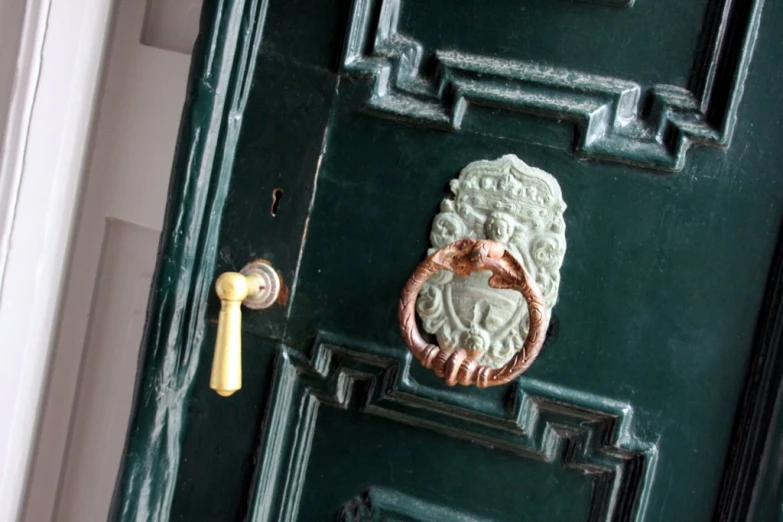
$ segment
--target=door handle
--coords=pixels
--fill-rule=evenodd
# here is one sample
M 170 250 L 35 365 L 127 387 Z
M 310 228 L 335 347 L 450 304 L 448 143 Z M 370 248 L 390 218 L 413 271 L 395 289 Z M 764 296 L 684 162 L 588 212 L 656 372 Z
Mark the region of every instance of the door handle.
M 420 263 L 408 280 L 401 293 L 399 308 L 399 324 L 404 341 L 416 359 L 425 367 L 432 370 L 450 386 L 457 384 L 485 387 L 508 383 L 529 368 L 538 355 L 544 343 L 548 320 L 544 299 L 540 289 L 524 266 L 497 241 L 464 238 L 439 249 Z M 528 332 L 522 348 L 501 368 L 493 368 L 478 362 L 489 347 L 480 333 L 468 330 L 462 336 L 463 345 L 448 351 L 426 341 L 417 327 L 415 313 L 418 296 L 426 281 L 443 269 L 462 277 L 468 277 L 472 272 L 489 271 L 493 274 L 488 281 L 490 288 L 518 290 L 528 305 Z
M 241 388 L 242 384 L 241 343 L 241 306 L 244 305 L 251 309 L 264 309 L 269 307 L 278 299 L 281 285 L 277 272 L 268 264 L 259 261 L 248 264 L 239 272 L 225 272 L 218 277 L 215 284 L 215 290 L 221 302 L 210 382 L 210 387 L 223 397 L 228 397 Z

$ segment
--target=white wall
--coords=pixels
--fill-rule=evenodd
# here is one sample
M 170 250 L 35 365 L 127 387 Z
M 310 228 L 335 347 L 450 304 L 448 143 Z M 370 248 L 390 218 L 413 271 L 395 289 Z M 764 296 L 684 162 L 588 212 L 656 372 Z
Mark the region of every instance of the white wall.
M 178 125 L 184 98 L 190 56 L 175 51 L 189 51 L 196 34 L 201 0 L 151 0 L 145 19 L 145 0 L 117 0 L 118 21 L 103 92 L 103 61 L 113 23 L 114 0 L 0 0 L 0 335 L 0 521 L 88 521 L 105 519 L 121 454 L 129 414 L 140 339 Z M 90 154 L 94 116 L 101 101 L 94 151 Z
M 26 2 L 15 0 L 0 0 L 0 137 L 3 137 L 7 119 L 15 75 L 17 57 L 24 19 Z
M 15 75 L 7 108 L 0 171 L 0 330 L 2 337 L 0 356 L 0 468 L 0 520 L 13 521 L 17 519 L 25 483 L 53 338 L 58 321 L 59 307 L 80 190 L 85 155 L 91 136 L 91 123 L 98 91 L 103 54 L 112 8 L 111 0 L 27 0 Z M 5 5 L 2 12 L 19 14 L 19 5 L 9 11 Z M 7 28 L 8 20 L 0 22 L 0 30 Z M 25 3 L 20 0 L 4 0 L 4 4 L 12 2 Z
M 83 199 L 59 334 L 56 342 L 49 386 L 23 520 L 27 522 L 80 522 L 105 520 L 121 460 L 130 411 L 150 281 L 154 266 L 178 128 L 184 103 L 190 56 L 177 50 L 191 50 L 198 28 L 201 0 L 123 0 L 118 3 L 115 29 L 110 46 L 103 94 L 96 125 L 96 134 Z

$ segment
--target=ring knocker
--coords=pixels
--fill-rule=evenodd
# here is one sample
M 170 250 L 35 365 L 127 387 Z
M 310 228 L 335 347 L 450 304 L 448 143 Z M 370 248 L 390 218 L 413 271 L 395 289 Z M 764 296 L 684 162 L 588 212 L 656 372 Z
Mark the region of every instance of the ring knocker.
M 547 325 L 546 309 L 541 292 L 524 266 L 499 243 L 489 240 L 462 239 L 441 248 L 420 263 L 402 290 L 399 309 L 399 320 L 403 338 L 414 356 L 424 367 L 431 369 L 450 386 L 457 384 L 477 386 L 481 388 L 508 383 L 529 368 L 539 353 L 544 342 Z M 417 298 L 425 282 L 433 275 L 442 270 L 447 270 L 466 278 L 471 272 L 489 270 L 493 275 L 489 280 L 489 286 L 498 289 L 512 289 L 520 291 L 527 303 L 529 320 L 528 333 L 523 346 L 503 367 L 496 369 L 481 364 L 476 360 L 482 355 L 479 351 L 460 348 L 450 351 L 446 351 L 426 341 L 417 327 L 415 312 Z

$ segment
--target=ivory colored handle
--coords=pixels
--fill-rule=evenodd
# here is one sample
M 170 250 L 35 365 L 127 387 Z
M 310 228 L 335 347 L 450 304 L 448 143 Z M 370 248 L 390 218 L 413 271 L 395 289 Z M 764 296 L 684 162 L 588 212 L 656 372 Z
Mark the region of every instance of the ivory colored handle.
M 210 381 L 210 387 L 223 397 L 228 397 L 241 388 L 242 384 L 241 349 L 241 303 L 248 295 L 248 280 L 243 274 L 232 272 L 225 272 L 216 281 L 216 292 L 221 301 L 216 343 Z
M 241 347 L 242 323 L 241 310 L 242 305 L 255 310 L 268 308 L 277 302 L 282 285 L 279 275 L 270 264 L 257 260 L 245 266 L 240 273 L 228 272 L 221 274 L 216 281 L 215 290 L 221 302 L 213 362 L 210 379 L 210 387 L 223 397 L 228 397 L 241 388 L 242 384 Z

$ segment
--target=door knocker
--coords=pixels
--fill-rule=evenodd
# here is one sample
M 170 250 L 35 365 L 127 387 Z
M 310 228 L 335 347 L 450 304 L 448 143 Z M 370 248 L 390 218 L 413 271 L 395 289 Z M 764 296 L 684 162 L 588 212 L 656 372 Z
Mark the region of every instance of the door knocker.
M 402 290 L 399 308 L 399 322 L 404 341 L 416 359 L 452 386 L 458 384 L 485 387 L 508 383 L 528 369 L 538 355 L 543 345 L 552 309 L 556 303 L 560 280 L 559 271 L 566 251 L 564 212 L 566 208 L 559 185 L 552 175 L 526 164 L 514 155 L 507 155 L 497 160 L 471 162 L 450 185 L 453 197 L 442 200 L 441 211 L 434 219 L 430 237 L 432 247 L 427 258 L 418 266 Z M 416 324 L 417 313 L 426 332 L 435 336 L 437 345 L 426 342 Z

